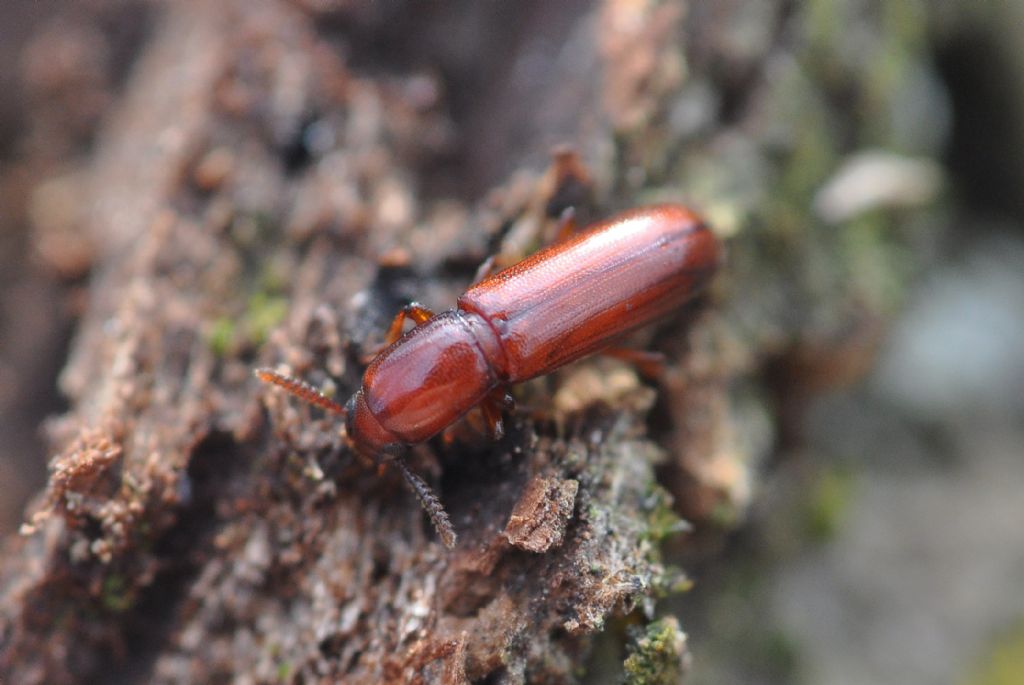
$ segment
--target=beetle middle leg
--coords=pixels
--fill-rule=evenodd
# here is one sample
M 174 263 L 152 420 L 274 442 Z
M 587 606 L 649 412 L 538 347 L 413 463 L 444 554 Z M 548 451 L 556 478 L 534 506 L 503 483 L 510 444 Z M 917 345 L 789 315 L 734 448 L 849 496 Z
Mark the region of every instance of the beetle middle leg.
M 491 436 L 495 441 L 500 440 L 504 435 L 504 411 L 514 409 L 515 401 L 504 386 L 499 386 L 493 390 L 481 401 L 480 406 L 484 421 Z

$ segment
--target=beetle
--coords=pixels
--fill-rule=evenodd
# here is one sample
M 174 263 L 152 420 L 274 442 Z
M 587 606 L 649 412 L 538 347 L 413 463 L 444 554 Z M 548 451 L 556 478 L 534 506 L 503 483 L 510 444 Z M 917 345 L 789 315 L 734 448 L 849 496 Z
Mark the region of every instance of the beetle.
M 456 534 L 438 498 L 401 458 L 408 446 L 426 441 L 479 405 L 493 433 L 500 437 L 502 408 L 510 403 L 507 387 L 545 374 L 606 347 L 616 339 L 676 309 L 703 291 L 719 266 L 722 252 L 717 238 L 699 216 L 682 205 L 664 204 L 629 210 L 569 236 L 474 284 L 458 299 L 456 308 L 437 314 L 414 302 L 397 314 L 386 336 L 386 346 L 366 367 L 361 387 L 343 406 L 297 378 L 264 369 L 254 371 L 260 380 L 279 386 L 311 404 L 345 417 L 346 439 L 356 452 L 379 463 L 394 463 L 422 503 L 444 543 L 449 549 L 455 545 Z M 417 325 L 402 336 L 406 318 Z

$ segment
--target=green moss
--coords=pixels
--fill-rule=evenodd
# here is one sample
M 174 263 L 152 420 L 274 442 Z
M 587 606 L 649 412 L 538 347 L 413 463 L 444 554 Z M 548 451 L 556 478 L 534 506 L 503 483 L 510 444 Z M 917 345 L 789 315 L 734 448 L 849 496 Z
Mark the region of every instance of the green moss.
M 722 499 L 713 505 L 709 518 L 716 526 L 727 530 L 736 527 L 742 518 L 742 513 L 732 502 Z
M 679 682 L 682 674 L 683 659 L 686 647 L 685 636 L 674 617 L 665 617 L 649 624 L 641 635 L 635 638 L 628 648 L 629 654 L 624 662 L 625 682 L 629 685 L 645 685 L 670 684 Z
M 1024 682 L 1024 624 L 1020 624 L 997 640 L 989 653 L 978 667 L 961 680 L 962 685 L 1013 685 Z
M 660 486 L 652 482 L 648 499 L 651 504 L 647 517 L 647 527 L 644 533 L 643 537 L 653 542 L 659 542 L 672 535 L 690 530 L 690 526 L 687 522 L 677 515 L 672 507 L 672 497 Z
M 895 311 L 905 298 L 906 284 L 913 274 L 913 257 L 908 254 L 894 228 L 892 214 L 888 212 L 876 211 L 862 214 L 850 221 L 841 234 L 850 278 L 855 279 L 858 292 L 862 293 L 865 302 L 885 313 Z
M 250 296 L 245 312 L 237 319 L 227 316 L 222 316 L 214 320 L 206 334 L 206 342 L 213 353 L 219 357 L 228 356 L 237 345 L 246 343 L 257 346 L 265 342 L 271 330 L 279 324 L 287 313 L 288 303 L 284 297 L 261 291 Z
M 920 131 L 902 130 L 898 110 L 907 104 L 905 97 L 919 97 L 915 82 L 921 74 L 921 53 L 925 50 L 927 20 L 925 6 L 916 0 L 888 0 L 882 3 L 878 25 L 876 49 L 869 52 L 869 60 L 864 71 L 864 140 L 867 144 L 887 146 L 898 150 L 919 152 L 914 139 L 920 139 Z M 917 119 L 919 125 L 928 128 L 930 121 Z M 919 112 L 925 118 L 929 112 Z
M 757 644 L 759 661 L 767 672 L 775 675 L 784 680 L 791 680 L 798 670 L 799 662 L 799 651 L 797 645 L 787 633 L 777 629 L 768 629 L 761 637 Z
M 259 283 L 259 289 L 264 292 L 271 293 L 281 293 L 287 290 L 289 283 L 289 275 L 290 271 L 288 262 L 283 255 L 276 255 L 264 262 L 260 270 L 258 279 Z
M 660 486 L 653 482 L 649 486 L 645 501 L 647 511 L 646 526 L 641 533 L 640 542 L 643 546 L 647 558 L 654 572 L 651 578 L 651 591 L 655 597 L 663 597 L 689 590 L 693 584 L 683 571 L 675 567 L 662 565 L 660 543 L 669 537 L 691 529 L 690 524 L 676 514 L 672 506 L 672 497 Z
M 666 590 L 665 595 L 681 594 L 690 591 L 694 586 L 694 581 L 680 568 L 673 566 L 667 566 L 664 577 L 671 581 Z
M 286 298 L 261 291 L 256 293 L 250 298 L 244 318 L 244 326 L 248 339 L 256 345 L 262 344 L 266 339 L 270 331 L 282 321 L 287 311 L 288 304 Z
M 781 180 L 779 187 L 779 198 L 796 214 L 792 223 L 800 227 L 799 233 L 804 234 L 808 228 L 806 207 L 820 187 L 823 178 L 827 178 L 836 165 L 839 153 L 836 147 L 837 133 L 829 126 L 830 115 L 815 93 L 806 90 L 811 85 L 801 80 L 799 86 L 793 86 L 794 93 L 784 94 L 786 99 L 801 103 L 800 109 L 792 113 L 790 133 L 792 137 L 791 146 L 783 164 Z
M 848 4 L 834 0 L 811 0 L 805 4 L 804 13 L 805 33 L 808 44 L 825 52 L 831 52 L 832 47 L 841 43 L 843 27 L 848 26 L 850 19 L 846 10 Z
M 826 541 L 832 539 L 839 529 L 848 511 L 853 492 L 854 480 L 852 474 L 842 471 L 834 470 L 823 473 L 814 485 L 807 503 L 806 514 L 806 529 L 809 536 L 816 541 Z
M 220 317 L 213 322 L 208 331 L 206 337 L 207 343 L 212 352 L 219 357 L 225 356 L 230 350 L 234 339 L 235 331 L 235 325 L 232 319 L 225 317 Z
M 103 582 L 103 588 L 101 598 L 102 605 L 107 610 L 114 613 L 121 613 L 131 608 L 134 604 L 134 599 L 128 587 L 125 578 L 118 574 L 113 574 L 106 577 Z
M 211 351 L 218 357 L 229 356 L 240 346 L 252 345 L 257 346 L 264 342 L 272 329 L 284 319 L 288 308 L 288 300 L 283 294 L 287 287 L 286 266 L 279 260 L 272 259 L 250 266 L 250 274 L 245 280 L 249 294 L 241 311 L 237 301 L 225 306 L 228 312 L 213 320 L 205 332 L 205 340 Z
M 289 677 L 293 669 L 291 662 L 285 661 L 279 664 L 276 670 L 276 676 L 279 681 L 284 682 L 289 680 Z

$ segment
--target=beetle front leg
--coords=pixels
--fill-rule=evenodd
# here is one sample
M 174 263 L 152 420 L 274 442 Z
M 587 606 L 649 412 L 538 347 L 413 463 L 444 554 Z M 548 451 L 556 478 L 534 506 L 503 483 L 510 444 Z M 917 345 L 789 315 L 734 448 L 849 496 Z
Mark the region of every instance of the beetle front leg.
M 403 307 L 396 315 L 386 332 L 384 342 L 370 352 L 364 354 L 361 360 L 363 364 L 367 364 L 383 350 L 398 340 L 402 335 L 406 319 L 411 319 L 417 327 L 435 316 L 433 311 L 416 302 L 411 302 Z
M 431 310 L 416 302 L 411 302 L 403 307 L 395 317 L 387 332 L 385 338 L 384 347 L 388 346 L 392 344 L 402 336 L 405 320 L 408 318 L 412 320 L 416 326 L 421 325 L 434 317 L 435 313 Z

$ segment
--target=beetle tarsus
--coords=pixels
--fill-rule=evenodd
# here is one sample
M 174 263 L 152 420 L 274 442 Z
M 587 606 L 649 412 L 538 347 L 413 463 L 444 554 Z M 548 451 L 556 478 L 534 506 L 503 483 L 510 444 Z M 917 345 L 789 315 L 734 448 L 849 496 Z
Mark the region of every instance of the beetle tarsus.
M 455 546 L 457 537 L 448 515 L 439 499 L 426 483 L 409 469 L 408 465 L 401 459 L 397 459 L 393 462 L 402 474 L 409 486 L 416 495 L 429 517 L 445 547 L 452 550 Z

